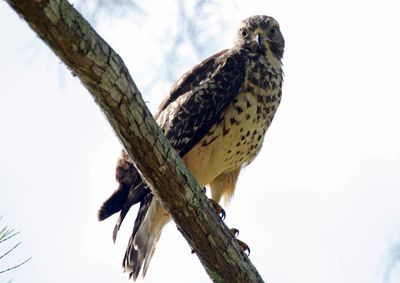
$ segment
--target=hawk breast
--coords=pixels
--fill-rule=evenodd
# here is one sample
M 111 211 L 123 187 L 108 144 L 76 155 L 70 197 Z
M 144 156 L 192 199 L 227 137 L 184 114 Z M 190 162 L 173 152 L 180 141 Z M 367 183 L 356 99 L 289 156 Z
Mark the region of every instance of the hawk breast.
M 184 160 L 189 169 L 198 179 L 201 186 L 205 185 L 224 172 L 228 172 L 250 163 L 256 156 L 260 150 L 262 145 L 265 133 L 271 123 L 281 98 L 281 91 L 280 87 L 282 78 L 281 70 L 275 68 L 270 64 L 255 57 L 254 60 L 249 60 L 246 65 L 246 76 L 243 85 L 235 98 L 229 103 L 218 122 L 212 126 L 200 141 L 188 154 Z

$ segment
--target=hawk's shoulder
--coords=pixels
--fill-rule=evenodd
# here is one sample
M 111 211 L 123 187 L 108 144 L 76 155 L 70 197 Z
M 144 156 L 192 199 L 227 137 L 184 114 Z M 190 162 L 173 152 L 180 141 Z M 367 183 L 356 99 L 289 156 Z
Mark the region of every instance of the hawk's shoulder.
M 246 74 L 246 65 L 247 55 L 245 50 L 237 48 L 230 48 L 217 53 L 202 62 L 183 75 L 172 87 L 168 96 L 163 100 L 155 117 L 169 140 L 176 151 L 182 156 L 190 150 L 206 133 L 210 128 L 220 120 L 222 114 L 227 106 L 238 94 L 244 82 Z
M 176 100 L 180 96 L 186 93 L 214 74 L 214 71 L 226 65 L 229 65 L 222 71 L 227 72 L 231 72 L 236 65 L 241 65 L 244 67 L 244 50 L 234 48 L 230 49 L 226 49 L 214 54 L 192 68 L 183 75 L 171 86 L 169 93 L 161 102 L 155 115 L 156 120 L 163 111 L 167 108 L 169 104 Z M 239 66 L 239 67 L 237 71 L 245 71 Z M 244 75 L 244 73 L 240 75 Z

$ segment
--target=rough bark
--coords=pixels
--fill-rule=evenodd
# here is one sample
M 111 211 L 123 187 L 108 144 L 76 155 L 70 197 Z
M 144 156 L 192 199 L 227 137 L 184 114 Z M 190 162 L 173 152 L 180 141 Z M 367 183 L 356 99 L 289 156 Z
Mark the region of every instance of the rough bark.
M 183 163 L 160 130 L 146 106 L 123 61 L 76 10 L 65 0 L 6 0 L 10 5 L 30 26 L 39 36 L 72 71 L 89 91 L 106 116 L 120 140 L 153 192 L 173 218 L 181 232 L 200 259 L 211 279 L 215 282 L 263 282 L 262 278 L 246 256 L 241 253 L 237 244 L 226 226 L 216 215 L 206 197 L 194 179 L 188 172 Z

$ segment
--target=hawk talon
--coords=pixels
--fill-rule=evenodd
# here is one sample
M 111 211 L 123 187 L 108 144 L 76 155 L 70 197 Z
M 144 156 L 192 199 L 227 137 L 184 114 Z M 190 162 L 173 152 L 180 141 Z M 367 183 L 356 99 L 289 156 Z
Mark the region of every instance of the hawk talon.
M 235 239 L 239 246 L 242 253 L 247 255 L 248 257 L 250 254 L 250 249 L 248 245 L 242 241 L 236 238 L 239 234 L 239 230 L 236 228 L 231 228 L 230 230 L 229 228 L 230 233 L 235 237 Z M 248 253 L 245 252 L 247 251 Z
M 225 210 L 223 208 L 220 213 L 220 214 L 217 215 L 219 216 L 221 220 L 224 220 L 226 216 Z
M 216 212 L 217 216 L 218 215 L 221 220 L 224 220 L 226 216 L 225 210 L 222 207 L 218 202 L 212 199 L 209 199 L 209 200 L 211 204 L 214 208 Z
M 235 228 L 230 228 L 232 229 L 229 229 L 232 235 L 233 235 L 236 239 L 239 234 L 239 230 Z
M 214 208 L 217 214 L 221 220 L 224 220 L 226 216 L 225 210 L 222 207 L 218 202 L 213 199 L 209 198 L 209 200 L 211 204 Z M 203 187 L 202 190 L 205 195 L 206 193 L 207 188 Z
M 244 255 L 249 256 L 250 254 L 250 249 L 248 245 L 242 241 L 238 239 L 236 239 L 237 242 L 240 248 L 240 250 Z M 245 252 L 247 251 L 248 253 Z

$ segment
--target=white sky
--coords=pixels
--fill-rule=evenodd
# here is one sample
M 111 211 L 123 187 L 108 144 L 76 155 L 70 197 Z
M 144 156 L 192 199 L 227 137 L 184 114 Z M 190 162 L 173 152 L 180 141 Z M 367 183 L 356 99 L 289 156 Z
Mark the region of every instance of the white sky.
M 306 1 L 247 1 L 232 4 L 227 0 L 222 15 L 227 23 L 225 31 L 214 38 L 205 54 L 209 55 L 230 45 L 235 28 L 241 19 L 254 14 L 270 14 L 279 21 L 286 40 L 284 97 L 260 155 L 244 172 L 239 180 L 236 196 L 227 211 L 227 225 L 240 229 L 240 238 L 250 245 L 252 251 L 250 258 L 266 282 L 277 283 L 400 283 L 400 263 L 396 264 L 391 273 L 387 272 L 394 247 L 400 243 L 400 90 L 399 82 L 400 48 L 398 5 L 397 1 Z M 127 276 L 121 272 L 121 262 L 134 219 L 134 210 L 128 217 L 115 246 L 112 242 L 111 235 L 115 217 L 103 223 L 97 223 L 96 213 L 100 204 L 115 189 L 114 168 L 120 147 L 110 127 L 88 93 L 48 49 L 5 3 L 0 2 L 0 83 L 0 203 L 1 225 L 7 224 L 21 232 L 17 237 L 23 244 L 8 257 L 0 261 L 0 270 L 32 256 L 32 261 L 19 269 L 0 276 L 0 283 L 12 278 L 14 282 L 127 282 Z M 135 22 L 123 20 L 100 24 L 97 30 L 123 58 L 140 89 L 152 82 L 156 85 L 143 96 L 153 110 L 171 85 L 164 78 L 159 52 L 169 35 L 168 29 L 175 21 L 175 11 L 171 1 L 147 1 L 144 7 L 148 14 Z M 144 282 L 209 282 L 207 275 L 174 225 L 170 224 L 164 232 Z M 186 62 L 175 78 L 199 61 L 183 51 L 182 60 Z M 213 24 L 211 20 L 209 28 L 212 33 Z

